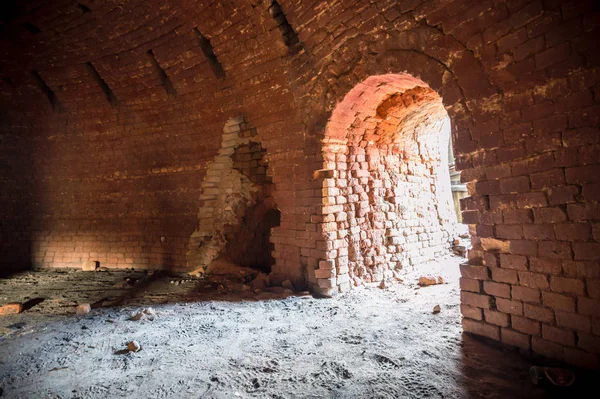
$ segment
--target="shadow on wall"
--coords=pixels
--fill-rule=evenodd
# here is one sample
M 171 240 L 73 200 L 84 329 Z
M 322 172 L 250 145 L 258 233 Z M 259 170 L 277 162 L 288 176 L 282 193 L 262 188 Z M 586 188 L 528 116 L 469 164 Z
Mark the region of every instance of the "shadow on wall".
M 0 277 L 7 276 L 15 272 L 33 268 L 33 250 L 31 245 L 34 220 L 33 216 L 36 199 L 36 183 L 34 177 L 35 161 L 32 157 L 32 142 L 30 137 L 22 132 L 20 128 L 12 126 L 15 121 L 4 111 L 0 111 L 0 185 Z M 12 82 L 4 79 L 0 88 L 4 91 L 11 90 Z
M 275 260 L 272 255 L 274 247 L 270 240 L 270 236 L 271 228 L 279 226 L 281 214 L 279 210 L 272 207 L 271 201 L 264 201 L 247 210 L 242 226 L 236 236 L 232 236 L 228 241 L 226 250 L 227 256 L 230 260 L 237 264 L 258 269 L 266 273 L 271 272 L 271 267 L 275 264 Z

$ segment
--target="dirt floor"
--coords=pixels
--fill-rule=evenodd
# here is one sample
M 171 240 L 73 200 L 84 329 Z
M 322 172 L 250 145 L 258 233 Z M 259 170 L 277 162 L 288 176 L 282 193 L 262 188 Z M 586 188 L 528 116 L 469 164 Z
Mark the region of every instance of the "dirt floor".
M 463 258 L 449 257 L 415 271 L 403 271 L 401 282 L 388 283 L 386 288 L 364 286 L 330 299 L 319 299 L 277 288 L 256 293 L 248 286 L 244 268 L 236 276 L 196 279 L 168 277 L 157 273 L 104 271 L 98 272 L 64 271 L 27 272 L 0 281 L 0 304 L 13 301 L 30 302 L 25 313 L 0 317 L 0 396 L 8 398 L 220 398 L 243 397 L 285 398 L 539 398 L 548 396 L 545 391 L 531 384 L 528 373 L 531 363 L 517 352 L 491 346 L 461 332 L 459 307 L 458 264 Z M 415 284 L 422 274 L 442 275 L 447 283 L 421 288 Z M 76 304 L 90 302 L 93 310 L 84 316 L 75 316 Z M 126 351 L 127 344 L 134 339 L 142 346 L 139 352 Z M 431 312 L 437 303 L 441 308 L 440 314 Z

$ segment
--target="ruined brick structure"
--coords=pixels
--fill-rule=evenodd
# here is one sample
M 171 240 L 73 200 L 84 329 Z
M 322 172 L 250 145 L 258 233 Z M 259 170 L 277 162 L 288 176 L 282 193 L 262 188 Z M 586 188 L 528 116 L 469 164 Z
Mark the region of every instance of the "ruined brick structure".
M 410 182 L 436 180 L 438 159 L 427 142 L 441 140 L 448 114 L 456 161 L 471 196 L 462 201 L 463 221 L 470 225 L 474 247 L 462 268 L 461 295 L 464 330 L 572 363 L 598 366 L 600 326 L 599 132 L 600 114 L 598 32 L 600 14 L 593 1 L 521 0 L 292 1 L 288 0 L 174 1 L 28 1 L 3 3 L 0 150 L 2 271 L 26 266 L 76 267 L 93 260 L 102 266 L 191 270 L 190 253 L 197 249 L 204 204 L 212 168 L 220 154 L 232 119 L 251 131 L 252 154 L 259 154 L 265 174 L 236 171 L 262 193 L 247 204 L 245 212 L 264 200 L 263 216 L 271 209 L 281 212 L 268 223 L 248 214 L 256 225 L 273 226 L 269 240 L 274 246 L 271 280 L 286 280 L 331 294 L 350 287 L 353 279 L 375 280 L 403 262 L 436 255 L 451 237 L 452 219 L 433 184 L 420 193 L 422 210 L 412 208 Z M 227 232 L 249 237 L 243 221 Z M 254 183 L 250 177 L 262 175 L 267 185 Z M 416 215 L 422 226 L 407 226 Z M 411 247 L 413 235 L 423 245 Z
M 247 128 L 242 117 L 229 119 L 223 130 L 222 143 L 217 156 L 208 164 L 201 189 L 198 219 L 200 225 L 191 235 L 188 248 L 186 265 L 197 273 L 203 271 L 210 262 L 225 255 L 241 265 L 258 267 L 268 272 L 273 261 L 271 257 L 272 245 L 269 241 L 270 229 L 279 225 L 279 214 L 272 197 L 272 183 L 267 175 L 267 164 L 264 159 L 266 152 L 256 140 L 256 129 Z

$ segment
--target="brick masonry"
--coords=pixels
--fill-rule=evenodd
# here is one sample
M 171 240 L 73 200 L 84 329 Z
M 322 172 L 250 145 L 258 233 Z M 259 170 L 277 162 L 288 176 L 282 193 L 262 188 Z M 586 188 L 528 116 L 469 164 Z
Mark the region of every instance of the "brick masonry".
M 324 255 L 310 260 L 308 267 L 309 282 L 321 293 L 327 295 L 346 290 L 362 281 L 373 282 L 390 276 L 394 270 L 416 265 L 446 253 L 454 236 L 456 220 L 451 199 L 447 152 L 450 135 L 450 123 L 440 97 L 424 83 L 410 77 L 390 74 L 371 77 L 354 87 L 337 106 L 326 128 L 323 151 L 323 169 L 313 177 L 322 184 L 322 204 L 311 218 L 323 238 L 316 243 L 327 250 Z
M 597 46 L 599 15 L 593 1 L 530 0 L 482 1 L 290 1 L 245 1 L 196 3 L 150 1 L 87 3 L 90 13 L 71 3 L 42 5 L 29 15 L 14 15 L 4 28 L 7 39 L 2 42 L 0 152 L 1 270 L 31 266 L 78 267 L 97 260 L 101 266 L 188 270 L 189 239 L 199 226 L 198 210 L 209 163 L 218 156 L 226 121 L 242 114 L 262 147 L 274 189 L 271 197 L 281 213 L 280 224 L 271 234 L 274 250 L 273 281 L 289 278 L 296 283 L 338 290 L 356 277 L 375 279 L 385 271 L 366 263 L 385 264 L 385 254 L 365 252 L 358 240 L 357 261 L 349 260 L 344 278 L 344 249 L 356 244 L 350 226 L 339 228 L 340 221 L 325 222 L 326 211 L 347 212 L 352 204 L 325 204 L 331 179 L 337 184 L 342 170 L 368 175 L 350 178 L 379 180 L 373 171 L 390 164 L 389 143 L 363 147 L 353 139 L 364 133 L 382 136 L 370 122 L 364 132 L 330 129 L 353 90 L 373 77 L 385 77 L 385 97 L 354 98 L 357 104 L 376 111 L 370 117 L 402 115 L 401 97 L 418 86 L 439 96 L 450 119 L 456 162 L 471 197 L 462 200 L 463 221 L 471 226 L 474 248 L 462 269 L 462 307 L 465 330 L 579 365 L 598 367 L 600 279 L 599 176 L 600 73 Z M 383 243 L 375 234 L 384 220 L 373 217 L 365 239 Z M 352 169 L 361 156 L 374 160 L 373 167 Z M 24 22 L 37 26 L 39 34 L 23 29 Z M 333 139 L 340 139 L 340 151 L 332 151 Z M 378 206 L 383 209 L 374 196 L 368 207 Z
M 250 252 L 257 253 L 266 252 L 270 256 L 271 246 L 264 248 L 265 244 L 262 239 L 263 232 L 270 236 L 270 229 L 279 223 L 259 229 L 260 223 L 269 210 L 276 209 L 271 193 L 272 184 L 267 174 L 267 164 L 264 159 L 265 152 L 256 140 L 256 129 L 249 128 L 242 117 L 229 119 L 223 130 L 221 147 L 213 161 L 208 164 L 205 177 L 201 185 L 200 206 L 198 217 L 199 227 L 191 234 L 187 254 L 187 267 L 193 269 L 192 273 L 202 273 L 207 265 L 214 260 L 228 255 L 241 264 L 259 266 L 268 268 L 270 261 L 262 262 L 262 258 L 253 260 Z

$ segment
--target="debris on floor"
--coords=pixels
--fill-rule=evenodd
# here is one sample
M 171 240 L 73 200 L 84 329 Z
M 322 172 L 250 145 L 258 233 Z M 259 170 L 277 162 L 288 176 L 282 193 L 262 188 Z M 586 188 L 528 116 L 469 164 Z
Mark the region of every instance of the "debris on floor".
M 465 233 L 460 235 L 460 238 L 453 240 L 452 250 L 454 254 L 461 257 L 466 258 L 468 257 L 468 252 L 471 248 L 471 240 L 469 234 Z
M 126 397 L 234 397 L 236 391 L 242 397 L 292 397 L 296 396 L 366 398 L 375 397 L 427 397 L 542 398 L 545 392 L 530 383 L 526 371 L 530 365 L 517 354 L 490 347 L 461 333 L 458 278 L 460 258 L 454 257 L 415 269 L 398 271 L 407 284 L 395 283 L 395 279 L 386 279 L 386 289 L 382 290 L 375 284 L 364 284 L 346 293 L 323 301 L 282 287 L 266 287 L 270 291 L 244 291 L 243 274 L 224 275 L 208 273 L 183 285 L 169 284 L 179 276 L 157 273 L 153 276 L 133 271 L 67 272 L 27 272 L 0 281 L 1 296 L 25 302 L 27 298 L 42 296 L 48 298 L 28 311 L 0 318 L 0 382 L 8 398 L 53 397 L 119 398 Z M 441 276 L 449 283 L 422 289 L 416 297 L 413 290 L 420 275 Z M 92 303 L 93 315 L 74 320 L 71 316 L 76 303 Z M 124 276 L 138 281 L 133 287 L 114 289 L 115 281 L 124 281 Z M 431 318 L 431 311 L 435 304 L 443 304 L 444 311 Z M 126 321 L 140 312 L 144 316 L 137 322 Z M 52 376 L 31 370 L 52 370 Z M 150 323 L 145 320 L 156 314 L 160 316 Z
M 138 312 L 132 316 L 131 316 L 129 320 L 133 321 L 137 321 L 141 320 L 144 316 L 144 313 L 140 311 L 141 312 Z
M 440 305 L 435 305 L 432 312 L 433 313 L 435 314 L 440 313 L 441 309 Z
M 82 270 L 85 271 L 96 271 L 98 268 L 98 262 L 94 261 L 86 261 L 82 266 Z
M 156 314 L 156 313 L 152 307 L 147 307 L 149 308 L 145 308 L 143 311 L 144 314 L 150 316 L 155 316 Z
M 129 320 L 134 321 L 138 321 L 144 319 L 148 319 L 149 321 L 153 321 L 156 315 L 156 313 L 153 308 L 149 307 L 148 307 L 137 312 L 130 317 Z
M 266 287 L 270 285 L 269 279 L 268 275 L 260 273 L 255 279 L 253 279 L 250 283 L 250 287 L 254 290 L 258 289 L 263 291 Z
M 128 343 L 127 348 L 130 352 L 137 352 L 141 350 L 141 346 L 137 341 L 133 340 Z
M 89 303 L 85 303 L 83 304 L 79 304 L 76 309 L 76 314 L 79 315 L 83 315 L 89 313 L 91 310 L 91 306 Z
M 548 367 L 534 366 L 530 368 L 530 375 L 533 385 L 546 385 L 550 384 L 561 387 L 567 387 L 572 385 L 575 380 L 575 374 L 571 370 L 562 368 Z
M 8 303 L 8 304 L 1 306 L 0 307 L 0 315 L 4 315 L 17 314 L 22 312 L 23 306 L 21 303 Z
M 433 285 L 442 284 L 444 284 L 444 278 L 441 276 L 421 276 L 418 281 L 418 285 L 422 287 Z

